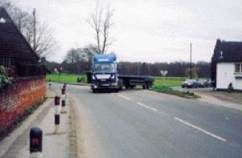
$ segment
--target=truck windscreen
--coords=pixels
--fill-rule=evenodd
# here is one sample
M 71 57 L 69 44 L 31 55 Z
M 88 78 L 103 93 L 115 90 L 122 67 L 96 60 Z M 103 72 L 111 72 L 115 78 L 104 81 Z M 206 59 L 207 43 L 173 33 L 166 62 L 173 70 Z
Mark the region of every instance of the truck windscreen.
M 114 64 L 106 63 L 97 63 L 99 64 L 95 64 L 94 67 L 94 71 L 97 72 L 106 72 L 110 73 L 111 72 L 115 72 L 115 65 Z

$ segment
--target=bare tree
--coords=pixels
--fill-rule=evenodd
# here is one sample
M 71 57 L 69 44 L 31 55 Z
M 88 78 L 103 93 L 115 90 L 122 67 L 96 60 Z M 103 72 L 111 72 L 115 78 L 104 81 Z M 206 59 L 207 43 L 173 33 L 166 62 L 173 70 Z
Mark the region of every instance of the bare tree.
M 98 48 L 93 45 L 87 45 L 86 47 L 82 48 L 82 53 L 83 51 L 84 55 L 85 53 L 89 61 L 91 59 L 93 55 L 97 53 L 99 51 Z
M 97 46 L 98 54 L 103 54 L 107 51 L 108 47 L 112 44 L 112 39 L 110 35 L 110 31 L 112 24 L 113 26 L 112 19 L 114 12 L 114 10 L 109 7 L 104 8 L 100 7 L 97 5 L 94 12 L 90 14 L 90 16 L 88 20 L 88 22 L 90 25 L 92 29 L 95 34 L 96 46 Z
M 32 48 L 38 55 L 42 57 L 46 56 L 52 52 L 56 47 L 57 43 L 53 35 L 53 31 L 49 26 L 48 24 L 43 22 L 39 22 L 36 17 L 36 14 L 31 14 L 25 11 L 24 11 L 17 7 L 12 3 L 8 0 L 1 0 L 0 2 L 0 6 L 4 6 L 7 10 L 17 27 L 21 32 L 24 36 L 29 44 L 30 44 Z
M 69 50 L 64 60 L 64 62 L 73 64 L 78 62 L 81 61 L 81 53 L 79 49 L 72 49 L 70 50 Z
M 36 32 L 34 36 L 34 32 L 30 32 L 29 37 L 29 42 L 30 42 L 32 47 L 35 52 L 41 56 L 47 56 L 56 49 L 57 45 L 57 42 L 53 35 L 53 30 L 48 24 L 39 22 L 39 23 L 36 24 Z
M 23 32 L 23 33 L 26 38 L 26 39 L 30 44 L 32 48 L 38 55 L 42 57 L 47 56 L 56 48 L 57 44 L 57 42 L 53 35 L 53 30 L 47 23 L 39 21 L 37 18 L 35 8 L 33 12 L 33 13 L 29 19 L 28 21 L 28 25 L 26 25 L 25 30 L 27 29 L 28 31 Z
M 65 68 L 65 70 L 66 70 L 73 73 L 80 73 L 84 71 L 82 70 L 86 70 L 88 67 L 88 60 L 86 55 L 88 55 L 82 51 L 84 50 L 80 48 L 75 48 L 77 49 L 70 49 L 67 54 L 62 64 Z

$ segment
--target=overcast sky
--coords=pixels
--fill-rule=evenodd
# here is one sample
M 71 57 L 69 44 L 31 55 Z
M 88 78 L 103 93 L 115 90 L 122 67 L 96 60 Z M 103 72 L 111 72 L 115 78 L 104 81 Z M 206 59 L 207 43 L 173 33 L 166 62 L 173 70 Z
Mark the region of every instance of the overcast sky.
M 242 41 L 242 0 L 100 0 L 103 6 L 110 5 L 115 11 L 113 19 L 114 25 L 111 31 L 112 35 L 115 40 L 114 44 L 109 50 L 115 52 L 121 61 L 163 62 L 180 61 L 189 61 L 189 43 L 193 42 L 193 59 L 196 61 L 204 60 L 209 62 L 212 55 L 216 39 L 220 38 L 225 40 Z M 94 43 L 94 36 L 86 20 L 89 15 L 95 8 L 96 4 L 96 0 L 12 0 L 25 10 L 31 11 L 33 7 L 37 9 L 38 18 L 47 22 L 55 31 L 54 33 L 60 44 L 59 50 L 49 57 L 50 60 L 61 61 L 65 55 L 68 49 L 72 48 L 83 47 L 90 43 Z

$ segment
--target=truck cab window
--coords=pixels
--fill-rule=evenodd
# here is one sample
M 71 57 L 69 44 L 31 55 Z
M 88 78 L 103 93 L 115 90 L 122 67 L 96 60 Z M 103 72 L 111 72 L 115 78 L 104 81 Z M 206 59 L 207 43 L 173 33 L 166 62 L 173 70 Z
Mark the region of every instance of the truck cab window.
M 95 64 L 94 69 L 95 72 L 114 72 L 115 71 L 115 67 L 114 64 L 102 63 L 98 63 L 100 64 Z

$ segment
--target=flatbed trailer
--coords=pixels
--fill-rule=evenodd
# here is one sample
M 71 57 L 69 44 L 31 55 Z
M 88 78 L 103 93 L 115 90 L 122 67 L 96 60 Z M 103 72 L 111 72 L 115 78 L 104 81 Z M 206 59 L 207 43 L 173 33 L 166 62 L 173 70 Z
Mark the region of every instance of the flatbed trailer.
M 143 89 L 148 89 L 152 87 L 154 81 L 153 77 L 149 76 L 132 75 L 119 75 L 118 77 L 122 85 L 120 86 L 122 86 L 121 90 L 124 86 L 127 89 L 132 89 L 139 85 L 143 87 Z

